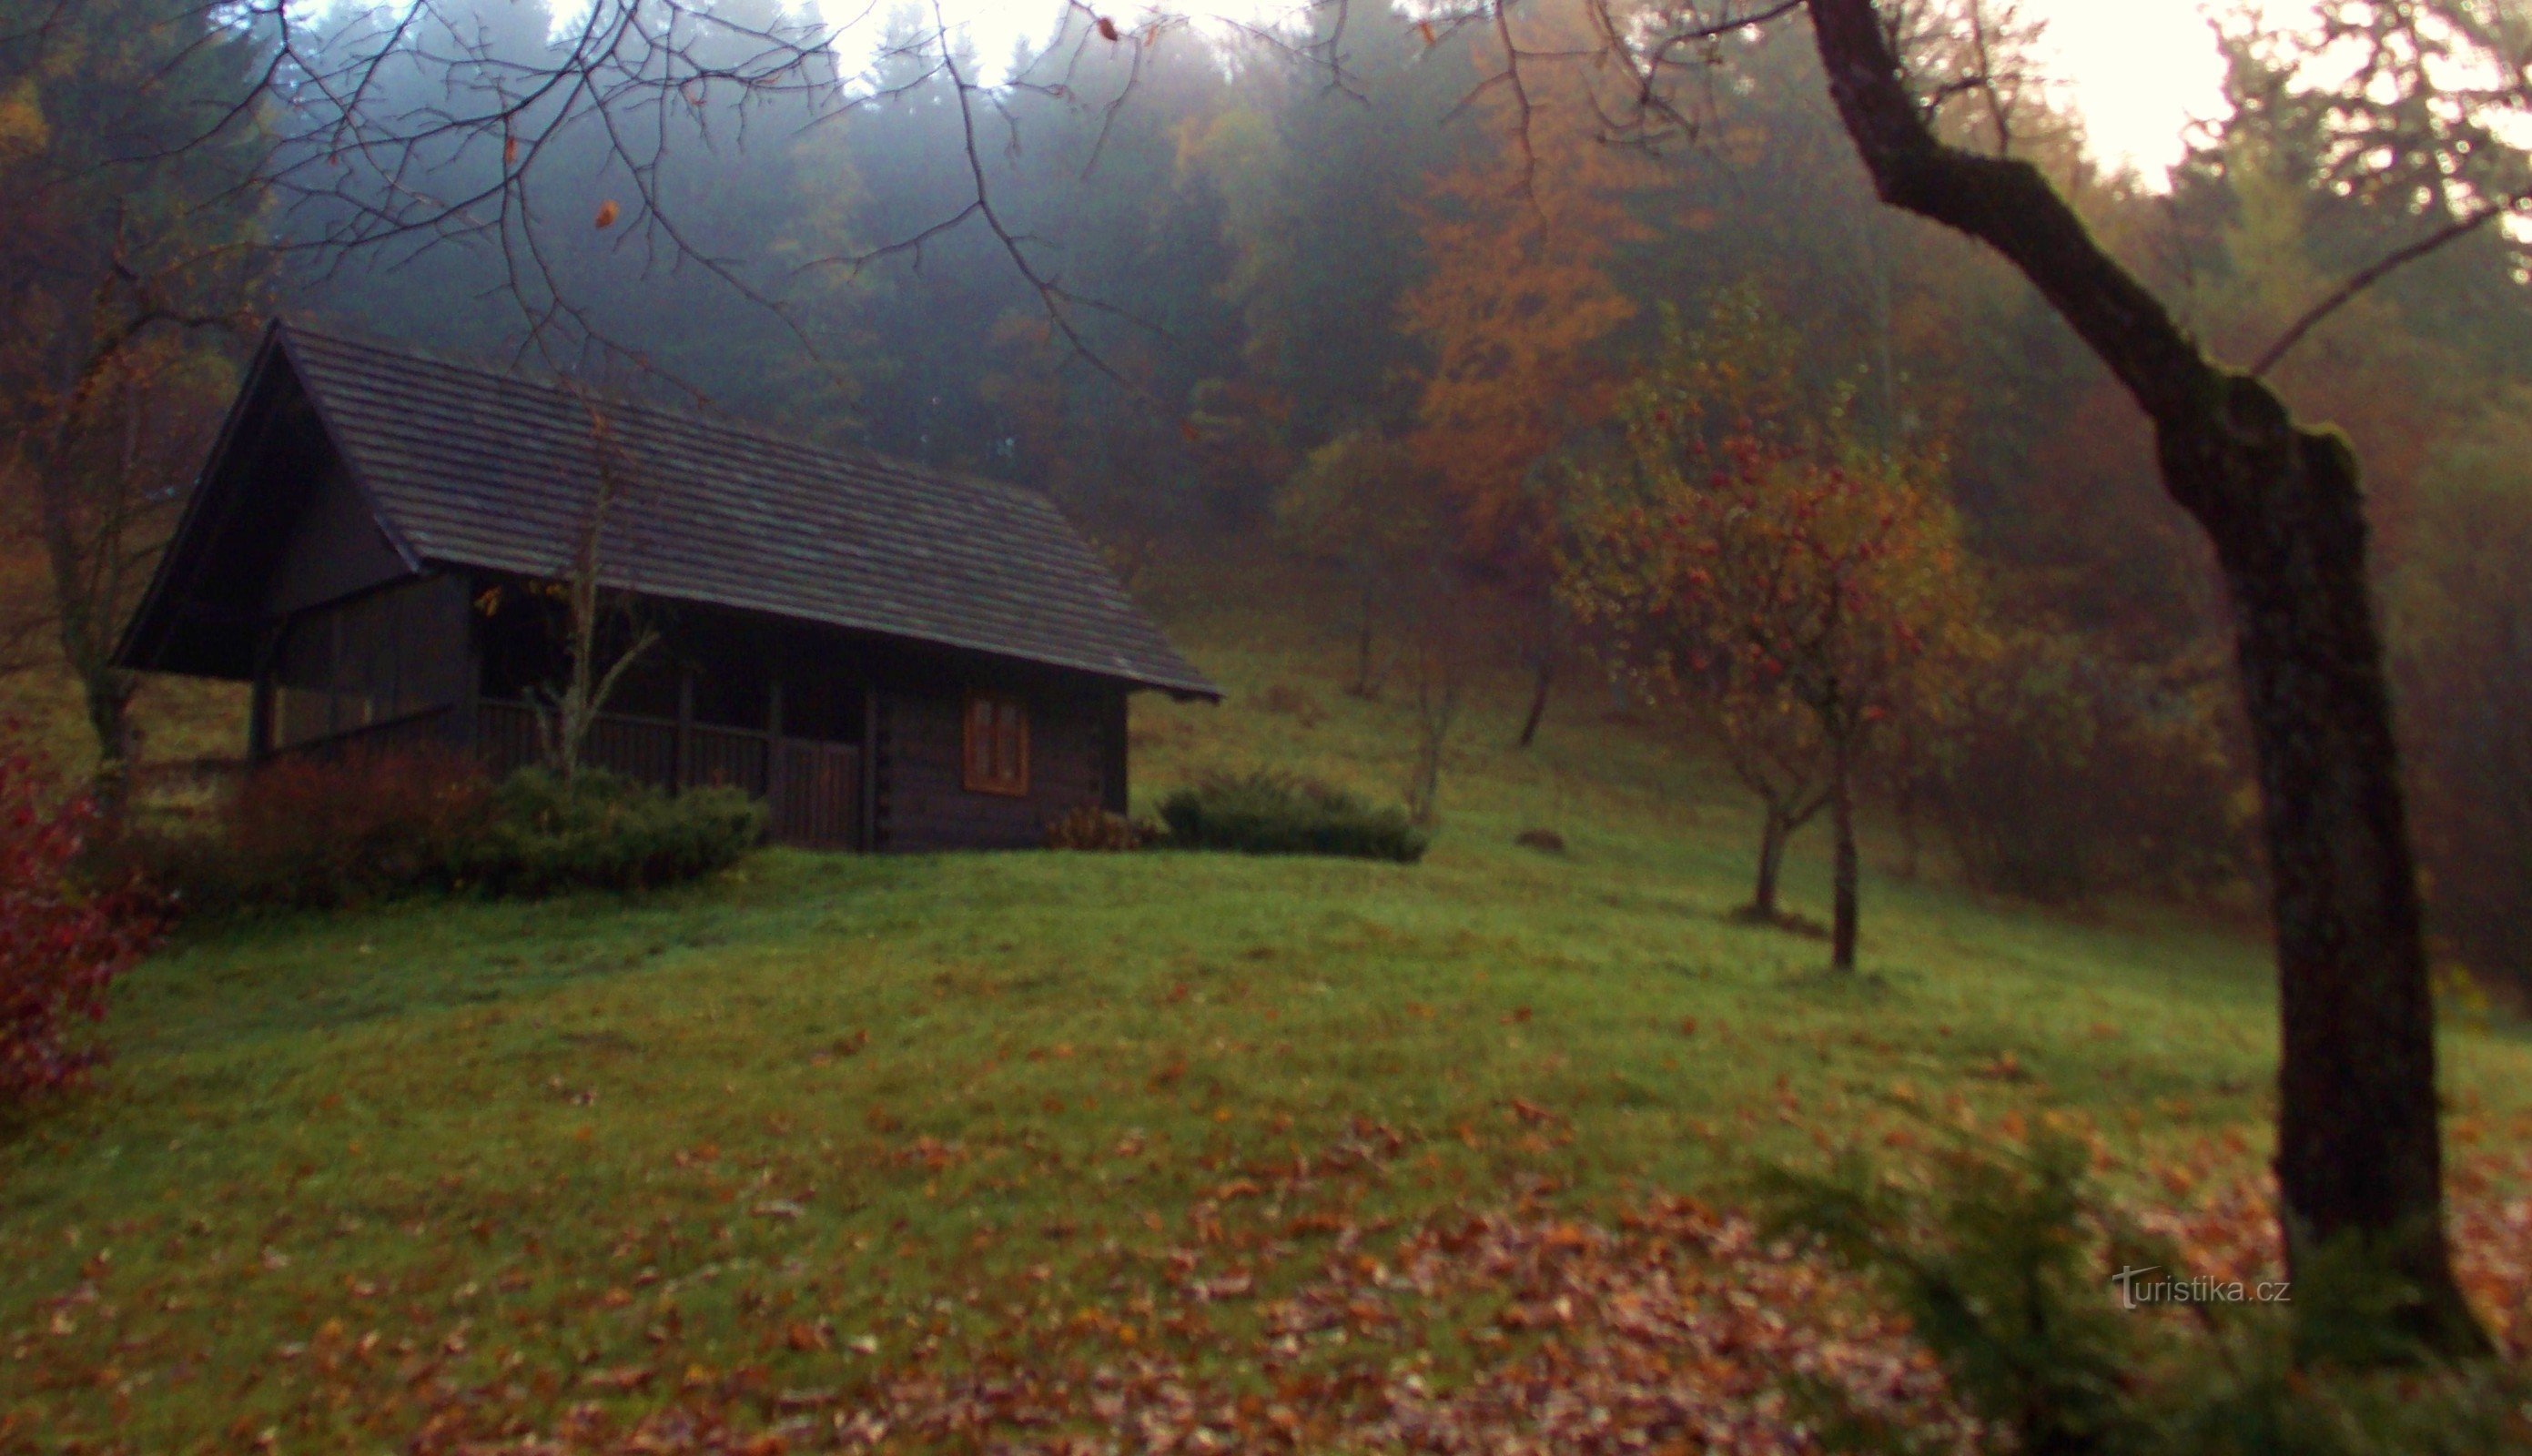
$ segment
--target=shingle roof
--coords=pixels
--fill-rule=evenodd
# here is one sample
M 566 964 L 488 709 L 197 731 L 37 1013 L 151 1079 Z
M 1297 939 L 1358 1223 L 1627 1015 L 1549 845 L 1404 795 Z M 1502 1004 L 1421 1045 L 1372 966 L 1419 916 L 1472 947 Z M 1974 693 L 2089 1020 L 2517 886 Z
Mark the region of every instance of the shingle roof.
M 563 575 L 600 488 L 600 460 L 612 462 L 614 498 L 601 537 L 601 576 L 607 585 L 667 598 L 733 607 L 1066 667 L 1180 693 L 1219 697 L 1219 690 L 1176 651 L 1053 503 L 1038 493 L 861 452 L 815 447 L 743 425 L 619 402 L 601 407 L 606 445 L 599 447 L 591 405 L 566 390 L 293 327 L 277 329 L 277 340 L 357 481 L 414 559 L 554 579 Z

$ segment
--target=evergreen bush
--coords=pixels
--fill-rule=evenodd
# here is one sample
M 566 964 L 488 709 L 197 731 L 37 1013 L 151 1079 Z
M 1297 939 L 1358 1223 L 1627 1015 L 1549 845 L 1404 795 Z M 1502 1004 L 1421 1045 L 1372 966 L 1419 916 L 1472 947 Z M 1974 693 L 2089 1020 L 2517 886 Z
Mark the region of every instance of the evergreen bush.
M 582 888 L 640 889 L 702 876 L 730 865 L 762 839 L 767 823 L 766 808 L 741 790 L 720 786 L 692 788 L 674 794 L 602 770 L 584 770 L 568 781 L 541 767 L 513 773 L 493 791 L 485 828 L 470 840 L 459 861 L 460 876 L 505 894 L 541 895 Z
M 1414 827 L 1403 808 L 1375 809 L 1350 793 L 1293 774 L 1259 770 L 1241 774 L 1211 774 L 1167 796 L 1159 809 L 1173 847 L 1262 854 L 1303 854 L 1378 859 L 1411 864 L 1421 859 L 1430 841 Z

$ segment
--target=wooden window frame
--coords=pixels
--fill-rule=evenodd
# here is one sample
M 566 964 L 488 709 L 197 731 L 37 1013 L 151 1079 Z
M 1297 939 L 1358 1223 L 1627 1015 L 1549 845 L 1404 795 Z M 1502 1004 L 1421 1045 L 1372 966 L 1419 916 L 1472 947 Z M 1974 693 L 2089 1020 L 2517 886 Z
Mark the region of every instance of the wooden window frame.
M 967 791 L 1006 797 L 1026 797 L 1030 791 L 1029 714 L 1025 700 L 1007 692 L 975 691 L 967 694 L 962 712 L 962 782 Z

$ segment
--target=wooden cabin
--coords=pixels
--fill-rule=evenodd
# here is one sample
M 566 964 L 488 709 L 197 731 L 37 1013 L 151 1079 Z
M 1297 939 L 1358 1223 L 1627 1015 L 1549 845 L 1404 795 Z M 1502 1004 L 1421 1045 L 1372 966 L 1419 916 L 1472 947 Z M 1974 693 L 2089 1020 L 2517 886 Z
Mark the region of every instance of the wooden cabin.
M 643 639 L 588 738 L 587 760 L 661 785 L 733 783 L 767 800 L 777 840 L 870 851 L 1036 846 L 1050 821 L 1079 805 L 1124 811 L 1128 777 L 1126 698 L 1138 690 L 1218 700 L 1220 691 L 1175 650 L 1056 507 L 1039 493 L 858 452 L 825 449 L 726 421 L 612 401 L 278 323 L 265 336 L 117 659 L 127 668 L 251 682 L 250 759 L 432 742 L 472 754 L 497 773 L 540 755 L 540 706 L 568 669 L 561 585 L 588 561 L 612 601 L 597 662 Z

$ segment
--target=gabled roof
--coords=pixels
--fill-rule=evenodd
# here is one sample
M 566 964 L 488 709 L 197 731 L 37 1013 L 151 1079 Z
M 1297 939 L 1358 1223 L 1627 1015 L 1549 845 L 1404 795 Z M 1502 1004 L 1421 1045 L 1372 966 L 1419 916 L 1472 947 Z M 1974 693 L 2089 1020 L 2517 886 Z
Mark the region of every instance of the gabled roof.
M 821 448 L 740 424 L 622 402 L 591 403 L 567 390 L 277 323 L 269 332 L 200 490 L 223 487 L 223 455 L 244 448 L 239 420 L 277 370 L 291 374 L 388 539 L 410 562 L 562 578 L 609 468 L 614 495 L 600 541 L 604 584 L 661 598 L 723 606 L 1083 671 L 1183 695 L 1219 697 L 1219 690 L 1176 651 L 1053 503 L 1040 493 L 857 451 Z M 189 541 L 205 503 L 197 500 L 126 642 L 126 656 L 145 667 L 172 624 L 151 618 L 178 610 Z

